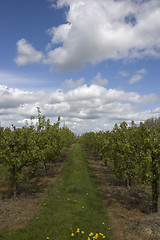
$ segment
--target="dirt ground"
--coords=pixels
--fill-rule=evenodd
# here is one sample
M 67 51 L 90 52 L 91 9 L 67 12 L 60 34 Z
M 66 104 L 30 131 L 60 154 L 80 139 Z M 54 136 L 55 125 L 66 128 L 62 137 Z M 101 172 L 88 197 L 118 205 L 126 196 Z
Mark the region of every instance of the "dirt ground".
M 37 210 L 40 206 L 44 204 L 44 198 L 47 194 L 48 191 L 52 184 L 56 181 L 57 177 L 61 170 L 67 158 L 68 153 L 66 151 L 55 164 L 47 164 L 47 171 L 43 171 L 43 166 L 39 166 L 39 172 L 38 176 L 32 179 L 29 183 L 25 182 L 21 185 L 20 191 L 17 197 L 13 197 L 9 188 L 9 179 L 5 178 L 0 181 L 0 229 L 19 229 L 25 227 L 28 223 L 30 219 L 34 216 Z
M 101 191 L 106 208 L 111 219 L 113 231 L 115 236 L 115 240 L 160 240 L 160 213 L 151 213 L 151 198 L 149 189 L 144 189 L 139 186 L 132 186 L 129 190 L 125 185 L 123 181 L 118 181 L 110 168 L 105 166 L 100 160 L 91 153 L 87 152 L 88 157 L 89 155 L 90 162 L 98 181 L 100 191 Z

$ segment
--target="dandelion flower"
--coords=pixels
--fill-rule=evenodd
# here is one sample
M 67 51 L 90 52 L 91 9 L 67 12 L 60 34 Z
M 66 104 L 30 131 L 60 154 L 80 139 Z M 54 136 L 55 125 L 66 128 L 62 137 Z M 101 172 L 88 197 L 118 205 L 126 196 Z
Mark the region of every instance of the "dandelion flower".
M 78 229 L 77 227 L 77 233 L 81 232 L 80 231 L 79 227 Z
M 90 236 L 93 236 L 94 234 L 92 232 L 88 235 Z
M 98 235 L 99 236 L 97 232 L 93 238 L 96 239 L 98 239 Z
M 101 223 L 104 225 L 104 222 Z
M 74 233 L 71 233 L 72 238 L 74 235 Z
M 82 234 L 84 234 L 84 231 L 81 231 Z
M 84 206 L 81 207 L 84 208 Z

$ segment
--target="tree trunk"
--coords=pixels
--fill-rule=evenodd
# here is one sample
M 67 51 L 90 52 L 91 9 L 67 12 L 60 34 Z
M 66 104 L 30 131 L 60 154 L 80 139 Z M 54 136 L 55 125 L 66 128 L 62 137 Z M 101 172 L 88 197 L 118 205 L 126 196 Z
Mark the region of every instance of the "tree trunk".
M 43 164 L 43 168 L 45 172 L 47 169 L 47 165 L 44 161 Z
M 16 173 L 17 175 L 17 169 L 16 165 L 13 165 L 13 195 L 16 196 L 17 194 L 17 178 Z
M 159 186 L 158 182 L 159 178 L 158 180 L 158 174 L 156 160 L 153 152 L 152 155 L 152 212 L 158 212 L 158 201 L 159 203 L 158 196 L 158 189 L 159 187 L 158 184 Z
M 152 211 L 154 212 L 158 212 L 158 181 L 156 177 L 152 180 Z
M 128 172 L 126 179 L 126 187 L 130 189 L 131 185 L 131 176 Z
M 158 193 L 157 206 L 157 212 L 160 213 L 160 196 L 159 198 L 160 194 L 160 180 L 158 180 Z

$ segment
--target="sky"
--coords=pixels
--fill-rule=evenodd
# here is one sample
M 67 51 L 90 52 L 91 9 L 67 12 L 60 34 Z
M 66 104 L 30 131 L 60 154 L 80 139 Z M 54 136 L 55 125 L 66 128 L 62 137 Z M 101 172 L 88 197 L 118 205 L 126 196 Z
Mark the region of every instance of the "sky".
M 138 123 L 147 119 L 160 116 L 160 0 L 154 0 L 31 0 L 0 0 L 0 125 L 7 128 L 13 124 L 18 127 L 22 126 L 32 116 L 37 116 L 37 107 L 40 107 L 42 113 L 54 123 L 61 116 L 61 124 L 66 124 L 75 134 L 81 134 L 90 131 L 104 131 L 111 130 L 115 124 L 125 121 L 129 124 L 133 120 Z

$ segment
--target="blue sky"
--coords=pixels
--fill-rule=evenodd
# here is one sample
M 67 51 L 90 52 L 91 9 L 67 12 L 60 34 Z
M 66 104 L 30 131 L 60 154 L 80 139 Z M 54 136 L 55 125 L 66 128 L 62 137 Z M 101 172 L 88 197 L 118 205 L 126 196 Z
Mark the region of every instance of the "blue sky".
M 37 106 L 41 107 L 41 113 L 55 121 L 60 114 L 63 125 L 64 121 L 70 129 L 77 133 L 82 133 L 88 131 L 110 130 L 116 122 L 131 121 L 139 122 L 152 117 L 159 117 L 160 111 L 160 85 L 159 81 L 160 75 L 160 2 L 156 0 L 137 1 L 131 0 L 123 0 L 119 1 L 111 0 L 26 0 L 1 0 L 0 7 L 0 110 L 0 121 L 2 126 L 8 126 L 12 123 L 19 127 L 32 115 L 37 115 Z

